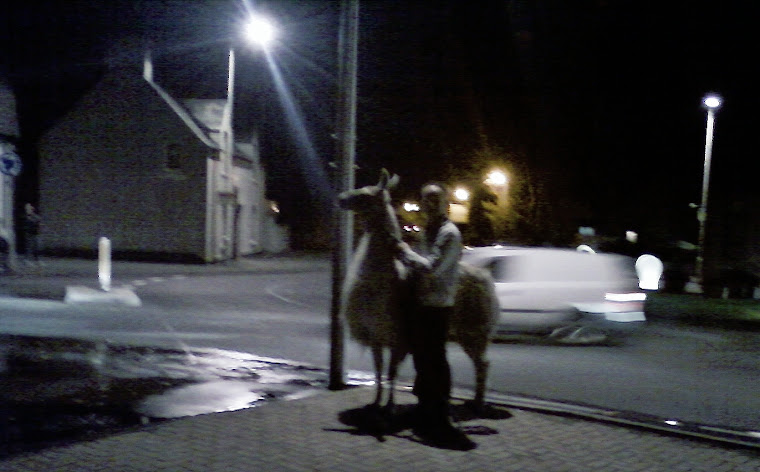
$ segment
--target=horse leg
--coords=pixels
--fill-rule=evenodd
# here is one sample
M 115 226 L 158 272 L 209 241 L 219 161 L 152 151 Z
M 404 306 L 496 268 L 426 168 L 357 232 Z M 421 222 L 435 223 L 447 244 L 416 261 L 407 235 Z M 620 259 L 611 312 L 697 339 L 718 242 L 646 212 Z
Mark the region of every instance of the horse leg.
M 485 392 L 487 384 L 488 371 L 490 363 L 485 356 L 485 346 L 463 346 L 465 351 L 472 361 L 474 366 L 475 376 L 475 395 L 472 403 L 475 409 L 478 411 L 482 410 L 485 404 Z
M 391 349 L 391 356 L 389 361 L 388 372 L 389 389 L 388 400 L 386 406 L 387 409 L 392 412 L 395 406 L 395 386 L 398 369 L 399 366 L 406 356 L 406 352 L 403 348 L 395 347 Z
M 473 360 L 475 368 L 476 378 L 476 386 L 474 402 L 476 409 L 480 410 L 484 407 L 485 401 L 485 392 L 487 384 L 488 370 L 490 365 L 489 361 L 485 359 L 484 353 L 482 353 Z
M 383 349 L 381 346 L 373 345 L 371 349 L 372 349 L 373 360 L 374 362 L 375 376 L 376 394 L 373 406 L 381 406 L 383 385 L 382 384 L 383 362 Z

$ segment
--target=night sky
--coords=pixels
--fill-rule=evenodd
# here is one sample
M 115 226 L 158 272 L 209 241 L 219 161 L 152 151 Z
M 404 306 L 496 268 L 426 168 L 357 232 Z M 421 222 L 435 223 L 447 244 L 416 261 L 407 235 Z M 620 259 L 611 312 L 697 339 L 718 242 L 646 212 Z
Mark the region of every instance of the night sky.
M 688 203 L 700 201 L 706 114 L 700 101 L 707 92 L 718 92 L 726 101 L 717 115 L 710 199 L 720 204 L 757 199 L 759 160 L 755 154 L 758 37 L 755 12 L 750 1 L 507 0 L 369 1 L 361 1 L 359 63 L 357 184 L 374 181 L 383 166 L 402 176 L 401 194 L 413 194 L 424 181 L 454 177 L 457 170 L 468 166 L 477 150 L 487 145 L 505 150 L 536 170 L 553 197 L 551 204 L 578 217 L 578 223 L 615 229 L 669 223 L 674 237 L 695 240 L 696 221 Z M 1 69 L 16 89 L 22 131 L 21 154 L 28 166 L 19 188 L 20 199 L 35 199 L 34 143 L 41 134 L 96 82 L 106 65 L 139 61 L 146 38 L 150 38 L 157 66 L 157 80 L 179 97 L 223 97 L 226 85 L 226 49 L 240 46 L 235 31 L 246 7 L 239 1 L 31 0 L 3 5 Z M 334 127 L 335 117 L 337 24 L 339 1 L 269 1 L 249 3 L 276 20 L 283 33 L 271 52 L 297 104 L 316 157 L 326 173 L 335 156 Z M 299 199 L 315 199 L 307 184 L 317 173 L 307 167 L 315 165 L 293 134 L 262 55 L 240 47 L 237 90 L 239 134 L 257 124 L 262 133 L 271 196 L 294 210 Z

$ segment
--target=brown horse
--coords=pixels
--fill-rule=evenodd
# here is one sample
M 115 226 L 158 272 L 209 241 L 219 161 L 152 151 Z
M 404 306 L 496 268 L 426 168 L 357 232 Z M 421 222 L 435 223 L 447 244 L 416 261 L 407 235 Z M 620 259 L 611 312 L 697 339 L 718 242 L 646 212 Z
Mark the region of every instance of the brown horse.
M 339 195 L 340 208 L 354 211 L 363 225 L 364 231 L 354 252 L 342 289 L 341 313 L 347 321 L 351 335 L 357 342 L 371 348 L 375 367 L 376 393 L 374 404 L 380 406 L 383 394 L 382 379 L 385 347 L 390 349 L 388 372 L 389 389 L 387 406 L 393 407 L 395 383 L 398 366 L 408 354 L 408 344 L 405 338 L 404 316 L 413 316 L 413 299 L 410 295 L 405 268 L 396 258 L 398 244 L 401 240 L 401 231 L 397 216 L 391 202 L 390 191 L 399 181 L 398 175 L 391 177 L 384 168 L 378 184 L 344 192 Z M 483 407 L 489 363 L 486 358 L 486 352 L 499 310 L 498 300 L 495 295 L 493 280 L 486 271 L 460 263 L 460 274 L 454 314 L 450 323 L 449 340 L 459 343 L 474 363 L 476 383 L 474 403 L 476 407 Z

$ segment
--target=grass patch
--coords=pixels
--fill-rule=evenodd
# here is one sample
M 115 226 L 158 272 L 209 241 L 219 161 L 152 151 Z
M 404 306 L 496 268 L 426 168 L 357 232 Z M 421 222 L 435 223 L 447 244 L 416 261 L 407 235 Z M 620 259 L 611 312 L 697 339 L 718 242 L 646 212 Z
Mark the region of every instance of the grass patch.
M 653 319 L 669 319 L 696 324 L 700 323 L 711 324 L 745 324 L 749 326 L 756 325 L 760 328 L 760 301 L 752 299 L 721 299 L 705 298 L 700 295 L 655 293 L 649 295 L 645 307 L 647 316 Z

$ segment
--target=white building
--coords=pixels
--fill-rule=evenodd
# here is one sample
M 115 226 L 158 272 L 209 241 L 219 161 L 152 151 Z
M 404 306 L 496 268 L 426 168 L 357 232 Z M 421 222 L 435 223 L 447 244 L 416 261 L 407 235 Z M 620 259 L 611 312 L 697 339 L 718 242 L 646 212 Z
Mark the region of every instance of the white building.
M 221 261 L 262 251 L 277 252 L 287 248 L 287 237 L 284 229 L 276 224 L 271 202 L 266 200 L 264 172 L 259 159 L 256 134 L 252 132 L 249 142 L 236 142 L 232 124 L 232 89 L 227 99 L 177 101 L 154 80 L 152 62 L 147 56 L 142 69 L 126 67 L 114 68 L 40 139 L 40 210 L 42 217 L 40 245 L 43 252 L 74 255 L 94 253 L 99 237 L 109 237 L 115 256 L 174 260 Z
M 14 224 L 14 211 L 15 179 L 21 169 L 21 162 L 17 154 L 14 142 L 19 138 L 19 129 L 17 116 L 15 96 L 10 86 L 0 76 L 0 236 L 7 242 L 7 247 L 1 248 L 8 258 L 8 264 L 12 267 L 16 260 L 16 242 Z

